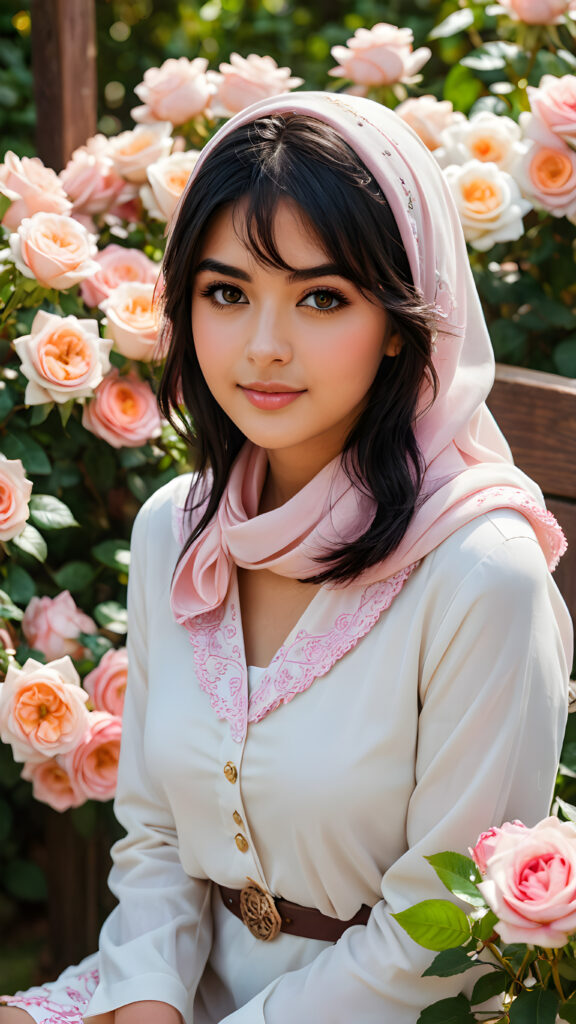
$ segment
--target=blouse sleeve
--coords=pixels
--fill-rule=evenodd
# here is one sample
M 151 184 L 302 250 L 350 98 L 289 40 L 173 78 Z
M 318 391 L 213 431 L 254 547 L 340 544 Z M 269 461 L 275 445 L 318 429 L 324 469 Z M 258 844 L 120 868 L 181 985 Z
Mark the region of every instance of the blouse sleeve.
M 187 1020 L 192 1020 L 192 1001 L 207 959 L 212 939 L 208 882 L 187 876 L 180 862 L 175 824 L 161 784 L 148 773 L 144 751 L 144 728 L 147 697 L 147 648 L 146 603 L 146 560 L 149 507 L 144 506 L 136 520 L 132 536 L 128 601 L 129 623 L 128 643 L 129 675 L 123 719 L 123 731 L 115 812 L 128 834 L 113 847 L 113 865 L 108 884 L 120 902 L 104 924 L 100 937 L 99 962 L 100 982 L 85 1013 L 85 1020 L 137 1000 L 155 1000 L 174 1005 Z
M 569 635 L 567 613 L 547 572 L 539 546 L 528 536 L 505 540 L 479 562 L 456 587 L 446 581 L 434 595 L 433 627 L 424 638 L 420 686 L 421 709 L 414 789 L 406 814 L 407 851 L 385 872 L 381 884 L 382 900 L 374 906 L 367 925 L 349 928 L 335 945 L 324 950 L 307 967 L 282 975 L 244 1006 L 226 1017 L 222 1024 L 291 1024 L 295 1021 L 347 1024 L 353 1019 L 378 1024 L 415 1024 L 422 1009 L 437 1000 L 457 994 L 463 988 L 463 976 L 443 979 L 421 977 L 434 955 L 415 944 L 390 915 L 424 899 L 449 897 L 424 856 L 451 849 L 465 851 L 487 827 L 516 817 L 531 825 L 548 813 L 566 719 Z

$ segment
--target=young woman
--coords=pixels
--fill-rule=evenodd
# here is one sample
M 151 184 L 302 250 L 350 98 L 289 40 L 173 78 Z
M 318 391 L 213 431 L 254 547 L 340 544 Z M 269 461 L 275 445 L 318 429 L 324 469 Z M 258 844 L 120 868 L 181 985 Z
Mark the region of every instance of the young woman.
M 445 893 L 424 856 L 447 849 L 465 850 L 485 827 L 518 817 L 530 825 L 548 812 L 565 722 L 571 633 L 568 615 L 548 571 L 563 551 L 563 537 L 534 484 L 512 465 L 507 445 L 483 403 L 493 380 L 493 356 L 455 208 L 441 172 L 421 142 L 392 112 L 367 100 L 332 94 L 301 93 L 263 101 L 230 120 L 205 149 L 179 210 L 165 257 L 165 331 L 169 346 L 160 404 L 196 445 L 197 476 L 180 478 L 153 495 L 135 522 L 129 601 L 130 676 L 116 809 L 128 835 L 115 846 L 111 885 L 120 903 L 103 927 L 99 953 L 48 986 L 13 997 L 0 1012 L 0 1022 L 206 1024 L 415 1024 L 423 1006 L 459 991 L 461 978 L 422 978 L 431 956 L 411 941 L 391 916 L 402 908 Z

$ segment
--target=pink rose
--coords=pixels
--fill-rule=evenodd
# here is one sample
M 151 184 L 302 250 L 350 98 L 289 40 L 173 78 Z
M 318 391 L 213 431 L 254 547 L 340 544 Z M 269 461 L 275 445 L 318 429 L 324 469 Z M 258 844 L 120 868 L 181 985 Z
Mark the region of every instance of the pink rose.
M 559 78 L 551 75 L 544 75 L 537 88 L 529 86 L 527 90 L 533 117 L 546 126 L 556 140 L 562 140 L 572 148 L 576 150 L 576 75 L 566 75 Z M 523 114 L 521 122 L 523 127 L 527 134 L 533 137 L 529 127 L 532 122 L 530 115 Z
M 146 182 L 146 170 L 150 164 L 168 155 L 172 149 L 173 141 L 170 135 L 173 126 L 168 123 L 157 123 L 149 125 L 140 124 L 135 129 L 123 132 L 111 139 L 109 145 L 109 155 L 114 165 L 116 172 L 130 182 L 140 185 Z
M 291 69 L 287 67 L 280 68 L 272 57 L 250 54 L 246 59 L 236 53 L 230 53 L 230 63 L 220 63 L 218 72 L 209 72 L 209 78 L 217 91 L 211 103 L 212 110 L 220 116 L 227 116 L 240 111 L 253 103 L 266 98 L 287 92 L 303 83 L 303 79 L 291 76 Z
M 548 141 L 550 134 L 547 129 L 534 119 L 530 126 L 532 137 L 540 135 L 540 140 L 535 140 L 529 147 L 525 155 L 514 168 L 514 175 L 523 193 L 535 207 L 546 210 L 556 217 L 573 217 L 576 213 L 576 152 L 559 140 Z
M 526 826 L 517 819 L 512 822 L 505 822 L 500 828 L 496 827 L 491 828 L 480 835 L 475 846 L 470 853 L 481 874 L 485 874 L 488 861 L 493 854 L 497 846 L 499 838 L 502 834 L 516 834 L 517 832 L 526 830 Z
M 129 248 L 115 244 L 109 244 L 95 255 L 95 259 L 99 266 L 98 271 L 91 277 L 80 284 L 80 292 L 83 300 L 89 307 L 98 307 L 118 285 L 128 282 L 155 283 L 158 277 L 160 266 L 152 261 L 139 249 Z
M 96 710 L 105 711 L 118 717 L 122 716 L 128 672 L 128 660 L 126 647 L 111 649 L 104 654 L 98 666 L 84 678 L 84 687 L 89 694 Z
M 30 647 L 43 653 L 49 661 L 67 655 L 76 658 L 82 658 L 85 649 L 78 638 L 80 633 L 92 634 L 96 633 L 96 625 L 93 620 L 79 609 L 68 591 L 63 591 L 56 597 L 33 597 L 27 606 L 22 622 L 22 630 Z
M 161 433 L 161 422 L 155 395 L 149 385 L 142 381 L 134 372 L 122 377 L 115 368 L 104 379 L 96 390 L 93 400 L 84 406 L 82 423 L 85 428 L 115 448 L 140 446 Z
M 159 68 L 149 68 L 144 74 L 144 80 L 134 90 L 144 105 L 133 109 L 131 113 L 135 121 L 142 123 L 151 123 L 157 121 L 165 121 L 175 125 L 180 125 L 202 113 L 207 106 L 213 90 L 206 75 L 208 61 L 203 58 L 189 59 L 185 57 L 167 59 Z
M 95 273 L 100 268 L 94 259 L 97 251 L 96 240 L 82 225 L 70 216 L 39 212 L 21 222 L 16 232 L 10 236 L 9 242 L 13 258 L 20 272 L 29 278 L 35 278 L 43 287 L 61 290 L 67 289 Z
M 113 340 L 113 347 L 128 359 L 149 361 L 154 358 L 158 337 L 159 321 L 154 299 L 155 285 L 136 282 L 130 282 L 117 286 L 100 306 L 106 314 L 106 335 Z
M 455 123 L 466 121 L 464 114 L 454 111 L 452 103 L 446 100 L 439 101 L 435 96 L 429 95 L 406 99 L 395 108 L 395 113 L 411 126 L 428 148 L 432 151 L 436 150 L 441 144 L 440 136 L 443 130 Z
M 71 204 L 67 198 L 63 187 L 55 171 L 45 166 L 39 158 L 18 157 L 15 153 L 8 151 L 5 156 L 4 163 L 0 165 L 0 193 L 11 199 L 11 204 L 2 221 L 2 225 L 10 231 L 16 230 L 22 220 L 40 211 L 64 214 L 70 213 Z
M 564 15 L 568 13 L 570 6 L 570 0 L 499 0 L 499 4 L 512 19 L 522 21 L 527 24 L 550 25 L 562 23 Z
M 108 370 L 111 341 L 100 338 L 97 320 L 79 319 L 72 315 L 63 317 L 40 310 L 33 320 L 30 335 L 17 338 L 13 344 L 21 363 L 22 372 L 29 382 L 25 394 L 26 405 L 42 404 L 53 401 L 59 403 L 90 396 Z
M 32 484 L 26 477 L 24 468 L 20 459 L 10 460 L 0 455 L 0 541 L 7 541 L 21 533 L 29 517 L 29 509 L 28 505 L 32 490 Z
M 413 33 L 411 29 L 398 27 L 385 23 L 377 23 L 372 29 L 360 28 L 347 41 L 347 46 L 336 46 L 331 49 L 331 54 L 338 63 L 338 67 L 331 69 L 328 73 L 333 76 L 346 78 L 360 85 L 373 86 L 387 85 L 398 82 L 410 82 L 432 55 L 430 49 L 423 47 L 413 51 Z
M 33 795 L 35 799 L 48 805 L 57 811 L 62 812 L 70 808 L 79 806 L 85 802 L 85 797 L 77 788 L 58 758 L 54 757 L 37 763 L 26 762 L 20 776 L 27 781 L 31 782 L 33 787 Z
M 73 749 L 83 736 L 87 727 L 89 715 L 85 705 L 89 695 L 81 688 L 79 676 L 68 656 L 43 665 L 30 657 L 21 669 L 9 664 L 5 681 L 0 687 L 0 739 L 12 745 L 14 760 L 34 763 Z
M 68 196 L 73 202 L 73 214 L 91 217 L 106 212 L 115 204 L 131 198 L 133 194 L 132 187 L 115 171 L 113 163 L 108 155 L 109 141 L 104 135 L 96 135 L 89 139 L 85 145 L 75 150 L 63 171 L 60 172 L 59 178 Z
M 94 711 L 88 714 L 89 721 L 88 728 L 80 742 L 61 759 L 61 763 L 69 775 L 76 790 L 82 794 L 84 798 L 105 801 L 111 799 L 115 795 L 122 728 L 122 719 L 103 711 Z
M 505 943 L 524 943 L 551 948 L 562 947 L 576 931 L 576 827 L 570 822 L 561 822 L 557 817 L 548 817 L 530 829 L 501 832 L 487 864 L 485 878 L 478 886 L 486 902 L 499 919 L 495 929 Z
M 142 200 L 150 216 L 161 221 L 169 221 L 174 213 L 180 198 L 187 185 L 190 175 L 200 155 L 199 151 L 190 150 L 185 152 L 177 152 L 151 165 L 147 172 L 150 186 L 143 186 L 141 190 Z

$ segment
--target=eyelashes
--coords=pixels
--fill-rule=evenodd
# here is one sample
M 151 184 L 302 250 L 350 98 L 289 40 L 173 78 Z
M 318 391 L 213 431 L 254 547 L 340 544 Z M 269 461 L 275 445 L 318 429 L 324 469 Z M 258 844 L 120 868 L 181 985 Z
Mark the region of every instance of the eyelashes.
M 339 289 L 332 287 L 313 287 L 300 300 L 297 305 L 313 309 L 316 313 L 325 314 L 334 313 L 346 306 L 350 305 L 350 301 Z M 241 301 L 241 297 L 246 298 L 241 288 L 228 282 L 218 281 L 211 283 L 199 291 L 202 297 L 211 299 L 211 303 L 214 308 L 220 310 L 232 308 L 238 305 L 247 305 L 248 301 Z M 320 295 L 325 296 L 333 300 L 337 300 L 335 305 L 323 307 L 307 303 L 307 299 Z M 234 293 L 240 298 L 227 301 L 216 296 L 218 292 L 226 293 L 226 291 Z

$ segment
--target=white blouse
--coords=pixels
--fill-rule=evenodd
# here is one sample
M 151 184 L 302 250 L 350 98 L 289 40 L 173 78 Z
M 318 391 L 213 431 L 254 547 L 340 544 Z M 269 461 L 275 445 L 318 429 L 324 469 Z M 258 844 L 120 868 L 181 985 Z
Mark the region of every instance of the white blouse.
M 462 978 L 421 978 L 433 955 L 415 944 L 390 915 L 421 900 L 448 896 L 423 856 L 452 848 L 465 852 L 484 828 L 516 817 L 531 825 L 548 812 L 565 725 L 571 645 L 571 623 L 528 522 L 517 512 L 502 510 L 486 514 L 456 532 L 420 563 L 394 597 L 381 588 L 320 589 L 271 666 L 251 681 L 250 715 L 236 581 L 228 597 L 237 629 L 218 629 L 217 617 L 207 617 L 194 638 L 172 620 L 168 588 L 181 545 L 172 532 L 173 500 L 182 501 L 190 480 L 186 476 L 157 491 L 140 512 L 133 533 L 129 597 L 129 676 L 116 812 L 128 835 L 116 844 L 110 883 L 120 902 L 103 927 L 99 955 L 100 982 L 84 1019 L 137 1000 L 160 1000 L 176 1006 L 188 1024 L 415 1024 L 422 1007 L 460 991 Z M 268 943 L 257 940 L 223 904 L 214 882 L 241 889 L 250 877 L 278 896 L 347 921 L 364 903 L 374 907 L 367 925 L 350 927 L 336 944 L 283 934 Z M 330 634 L 318 629 L 329 614 Z

